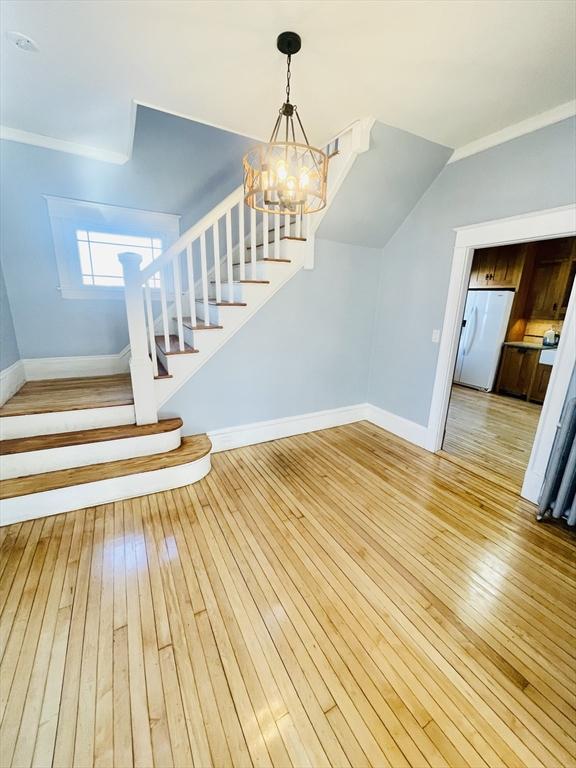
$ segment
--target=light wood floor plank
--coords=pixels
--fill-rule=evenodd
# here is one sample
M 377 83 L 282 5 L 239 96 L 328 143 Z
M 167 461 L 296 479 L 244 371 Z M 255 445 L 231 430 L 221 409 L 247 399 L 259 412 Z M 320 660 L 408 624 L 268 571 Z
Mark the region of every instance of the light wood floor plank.
M 568 768 L 576 765 L 576 537 L 559 526 L 535 523 L 533 507 L 518 497 L 510 482 L 490 483 L 483 471 L 470 471 L 465 461 L 427 453 L 365 422 L 213 455 L 213 472 L 193 486 L 7 527 L 0 534 L 0 743 L 2 765 L 74 768 L 208 768 L 284 768 Z

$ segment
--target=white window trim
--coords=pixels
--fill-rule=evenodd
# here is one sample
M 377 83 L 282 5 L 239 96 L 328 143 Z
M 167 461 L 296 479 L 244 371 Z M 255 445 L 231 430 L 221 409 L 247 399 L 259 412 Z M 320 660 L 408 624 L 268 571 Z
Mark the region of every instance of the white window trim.
M 162 238 L 164 250 L 171 246 L 180 236 L 180 215 L 157 212 L 53 196 L 44 195 L 47 204 L 59 277 L 59 289 L 63 298 L 70 299 L 124 299 L 124 286 L 102 286 L 84 285 L 82 281 L 75 230 L 81 229 Z

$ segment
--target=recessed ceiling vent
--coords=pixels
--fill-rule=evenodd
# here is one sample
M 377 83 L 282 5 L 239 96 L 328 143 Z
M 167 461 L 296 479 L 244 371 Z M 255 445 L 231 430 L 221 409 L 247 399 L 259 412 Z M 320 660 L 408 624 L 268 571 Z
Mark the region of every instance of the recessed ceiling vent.
M 13 42 L 20 50 L 28 52 L 38 52 L 39 48 L 36 42 L 30 37 L 24 34 L 14 31 L 9 31 L 7 34 L 7 38 Z

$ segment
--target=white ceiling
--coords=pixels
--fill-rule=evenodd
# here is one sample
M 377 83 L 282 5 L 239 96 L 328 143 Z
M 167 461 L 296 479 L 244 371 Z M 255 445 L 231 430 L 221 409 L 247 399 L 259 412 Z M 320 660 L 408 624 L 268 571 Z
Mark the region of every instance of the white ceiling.
M 299 106 L 311 141 L 320 145 L 352 121 L 365 115 L 447 146 L 458 147 L 573 99 L 576 91 L 575 31 L 576 5 L 572 0 L 334 0 L 283 1 L 223 0 L 6 0 L 2 1 L 2 124 L 7 127 L 120 153 L 129 151 L 133 129 L 134 101 L 259 138 L 267 138 L 284 93 L 285 59 L 275 49 L 276 34 L 288 28 L 300 32 L 304 48 L 293 60 L 293 99 Z M 5 37 L 9 30 L 25 33 L 37 41 L 39 52 L 22 52 Z

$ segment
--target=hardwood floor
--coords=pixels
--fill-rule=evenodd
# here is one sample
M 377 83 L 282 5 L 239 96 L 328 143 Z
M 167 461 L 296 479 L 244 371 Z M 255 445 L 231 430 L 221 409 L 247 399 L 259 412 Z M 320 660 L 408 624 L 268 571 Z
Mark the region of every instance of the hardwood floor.
M 534 508 L 504 488 L 490 484 L 443 457 L 422 451 L 365 422 L 214 455 L 212 472 L 200 483 L 178 490 L 0 528 L 1 683 L 0 692 L 2 766 L 235 766 L 343 766 L 565 768 L 576 765 L 575 704 L 576 569 L 574 536 L 560 528 L 534 522 Z
M 541 411 L 541 406 L 514 398 L 479 391 L 453 384 L 448 415 L 443 450 L 453 458 L 462 461 L 464 466 L 472 466 L 487 478 L 494 478 L 512 490 L 520 490 L 530 455 Z
M 107 376 L 29 381 L 25 383 L 19 391 L 0 408 L 0 416 L 13 416 L 54 412 L 111 406 L 128 405 L 133 403 L 130 374 L 118 374 Z

